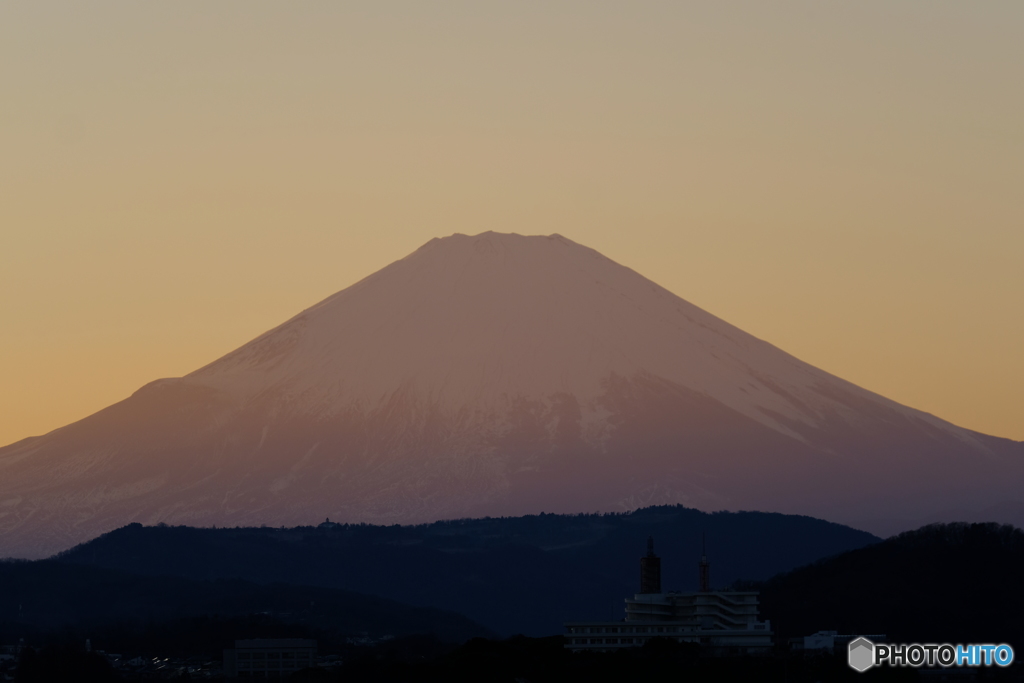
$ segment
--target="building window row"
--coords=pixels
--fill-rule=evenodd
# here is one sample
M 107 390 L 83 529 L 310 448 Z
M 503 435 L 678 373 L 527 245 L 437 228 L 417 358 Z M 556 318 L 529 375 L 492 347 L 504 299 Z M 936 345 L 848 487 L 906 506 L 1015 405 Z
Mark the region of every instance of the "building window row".
M 609 633 L 670 633 L 685 632 L 687 629 L 683 627 L 667 626 L 661 626 L 641 627 L 568 627 L 567 631 L 572 634 L 581 633 L 592 633 L 590 634 Z
M 651 636 L 646 637 L 628 638 L 576 638 L 568 640 L 568 645 L 573 646 L 602 645 L 643 645 Z M 676 636 L 673 640 L 680 642 L 685 642 L 686 638 Z M 707 642 L 708 638 L 702 638 L 700 642 Z

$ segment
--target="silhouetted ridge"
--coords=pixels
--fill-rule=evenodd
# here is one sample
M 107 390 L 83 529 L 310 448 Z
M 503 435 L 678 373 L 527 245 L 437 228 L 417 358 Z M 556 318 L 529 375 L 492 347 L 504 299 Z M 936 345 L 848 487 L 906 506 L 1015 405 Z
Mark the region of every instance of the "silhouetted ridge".
M 755 585 L 762 589 L 762 613 L 788 636 L 808 635 L 819 630 L 836 630 L 842 633 L 885 633 L 896 642 L 1007 642 L 1015 647 L 1024 646 L 1024 623 L 1020 620 L 1024 604 L 1024 532 L 1009 525 L 956 523 L 931 525 L 901 534 L 882 542 L 822 560 Z
M 168 576 L 138 575 L 109 568 L 49 560 L 0 562 L 0 636 L 19 638 L 28 634 L 78 630 L 87 638 L 90 630 L 108 632 L 130 630 L 199 617 L 217 616 L 223 619 L 262 614 L 281 624 L 338 636 L 364 634 L 374 636 L 431 633 L 446 641 L 461 642 L 470 637 L 491 635 L 487 629 L 456 613 L 432 608 L 411 606 L 382 598 L 334 588 L 293 585 L 283 583 L 259 584 L 237 578 L 206 580 Z
M 636 561 L 648 536 L 655 535 L 665 568 L 661 584 L 667 589 L 696 590 L 694 564 L 701 554 L 701 531 L 706 530 L 716 562 L 716 581 L 765 578 L 810 561 L 878 541 L 870 534 L 812 518 L 764 513 L 707 513 L 676 506 L 660 506 L 625 514 L 535 515 L 520 517 L 467 519 L 412 526 L 341 525 L 334 527 L 196 529 L 187 527 L 129 525 L 58 555 L 60 561 L 95 565 L 148 575 L 172 575 L 203 579 L 238 577 L 264 583 L 285 582 L 336 587 L 384 596 L 401 602 L 456 610 L 502 634 L 558 634 L 566 619 L 602 618 L 621 612 L 623 598 L 636 593 Z

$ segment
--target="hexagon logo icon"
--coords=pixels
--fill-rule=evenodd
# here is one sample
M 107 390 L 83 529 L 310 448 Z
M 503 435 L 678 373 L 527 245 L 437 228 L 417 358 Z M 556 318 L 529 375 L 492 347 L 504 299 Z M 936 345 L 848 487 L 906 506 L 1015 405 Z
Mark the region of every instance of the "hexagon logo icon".
M 859 637 L 849 643 L 848 650 L 848 665 L 859 672 L 865 671 L 874 665 L 874 643 L 866 638 Z

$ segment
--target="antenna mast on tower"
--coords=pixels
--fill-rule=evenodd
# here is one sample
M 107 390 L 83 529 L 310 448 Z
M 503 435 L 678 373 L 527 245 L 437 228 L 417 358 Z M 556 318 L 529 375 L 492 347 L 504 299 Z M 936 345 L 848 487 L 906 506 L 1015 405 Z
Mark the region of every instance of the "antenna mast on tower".
M 699 592 L 710 592 L 710 564 L 707 559 L 706 552 L 706 541 L 705 536 L 702 532 L 702 555 L 699 564 Z
M 645 594 L 661 594 L 661 570 L 660 559 L 654 552 L 654 546 L 653 537 L 649 537 L 647 543 L 647 554 L 640 561 L 640 593 Z

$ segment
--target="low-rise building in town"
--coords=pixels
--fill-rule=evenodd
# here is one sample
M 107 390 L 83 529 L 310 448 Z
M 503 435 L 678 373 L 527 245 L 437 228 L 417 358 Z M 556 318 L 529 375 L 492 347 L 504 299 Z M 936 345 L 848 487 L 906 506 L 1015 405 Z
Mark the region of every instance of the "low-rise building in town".
M 819 651 L 832 653 L 838 650 L 844 650 L 852 640 L 863 637 L 875 642 L 885 642 L 888 637 L 884 634 L 849 635 L 840 634 L 836 631 L 819 631 L 812 635 L 789 640 L 791 649 L 801 649 L 808 652 Z

